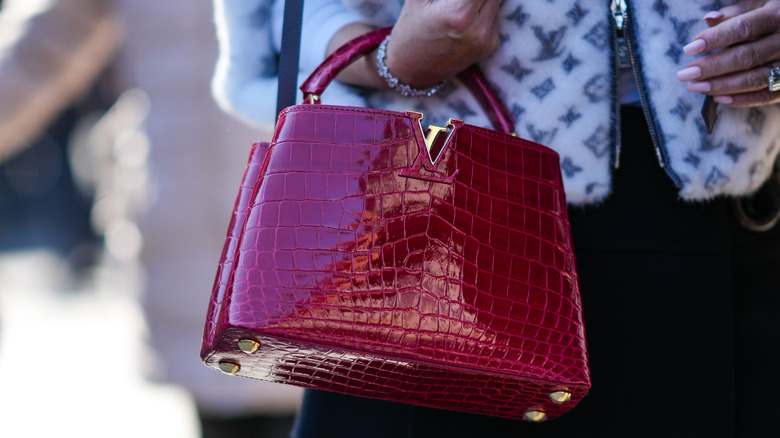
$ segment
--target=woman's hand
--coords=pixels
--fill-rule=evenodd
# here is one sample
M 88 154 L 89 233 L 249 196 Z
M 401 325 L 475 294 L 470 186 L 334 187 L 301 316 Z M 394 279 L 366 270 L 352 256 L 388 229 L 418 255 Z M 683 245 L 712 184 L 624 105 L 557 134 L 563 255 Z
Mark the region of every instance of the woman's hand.
M 498 48 L 500 41 L 498 30 L 498 12 L 502 0 L 407 0 L 391 35 L 387 50 L 387 63 L 390 71 L 403 82 L 417 88 L 426 88 L 457 74 Z
M 678 73 L 679 81 L 688 82 L 688 90 L 714 96 L 716 102 L 737 107 L 759 106 L 780 102 L 780 91 L 771 92 L 767 84 L 772 67 L 780 67 L 780 0 L 745 0 L 739 3 L 705 15 L 704 19 L 710 27 L 696 35 L 684 49 L 686 55 L 691 56 L 707 52 L 711 53 L 694 60 Z
M 500 43 L 498 28 L 498 14 L 501 0 L 406 0 L 387 47 L 386 62 L 391 73 L 402 82 L 415 88 L 424 89 L 455 75 L 494 51 Z M 375 52 L 339 75 L 339 80 L 352 84 L 379 88 L 387 85 L 376 73 Z M 355 24 L 346 26 L 330 42 L 328 53 L 331 53 L 344 43 L 371 29 L 363 25 Z

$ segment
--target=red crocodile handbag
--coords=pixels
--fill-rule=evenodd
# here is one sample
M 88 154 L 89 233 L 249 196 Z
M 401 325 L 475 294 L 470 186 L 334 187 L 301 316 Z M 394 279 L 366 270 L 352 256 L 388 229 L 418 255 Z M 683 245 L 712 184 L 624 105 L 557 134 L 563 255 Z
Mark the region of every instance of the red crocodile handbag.
M 534 421 L 557 417 L 574 406 L 588 392 L 590 382 L 579 289 L 558 155 L 546 147 L 512 135 L 513 125 L 508 111 L 473 67 L 460 77 L 482 103 L 500 132 L 451 119 L 447 127 L 421 127 L 422 114 L 320 104 L 318 97 L 338 72 L 357 57 L 375 48 L 390 31 L 381 29 L 354 40 L 325 61 L 302 86 L 306 103 L 283 109 L 267 154 L 258 151 L 268 144 L 254 147 L 234 210 L 210 302 L 201 354 L 206 365 L 235 375 L 412 404 Z

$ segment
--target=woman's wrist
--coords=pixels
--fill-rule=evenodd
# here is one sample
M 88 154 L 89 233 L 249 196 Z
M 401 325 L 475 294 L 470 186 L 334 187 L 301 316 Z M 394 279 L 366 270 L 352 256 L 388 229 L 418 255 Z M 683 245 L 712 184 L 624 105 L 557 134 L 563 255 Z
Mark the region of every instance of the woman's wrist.
M 404 96 L 419 97 L 429 97 L 436 93 L 443 83 L 441 82 L 429 87 L 423 89 L 419 88 L 415 88 L 410 85 L 403 82 L 392 73 L 387 63 L 387 47 L 392 35 L 388 35 L 379 46 L 376 52 L 376 66 L 378 74 L 384 79 L 389 87 Z
M 350 85 L 374 89 L 396 89 L 403 94 L 401 87 L 411 90 L 408 95 L 414 95 L 416 89 L 426 91 L 433 85 L 439 85 L 433 81 L 421 82 L 424 86 L 418 86 L 413 82 L 407 82 L 403 79 L 407 78 L 406 69 L 396 63 L 397 59 L 386 51 L 382 59 L 386 69 L 384 74 L 380 73 L 380 67 L 377 57 L 380 51 L 377 49 L 359 59 L 345 69 L 338 75 L 337 80 Z M 360 23 L 352 23 L 342 28 L 334 35 L 329 44 L 326 56 L 330 55 L 343 45 L 355 38 L 372 30 L 370 26 Z M 394 86 L 392 77 L 396 79 L 398 85 Z M 387 42 L 384 47 L 387 48 Z

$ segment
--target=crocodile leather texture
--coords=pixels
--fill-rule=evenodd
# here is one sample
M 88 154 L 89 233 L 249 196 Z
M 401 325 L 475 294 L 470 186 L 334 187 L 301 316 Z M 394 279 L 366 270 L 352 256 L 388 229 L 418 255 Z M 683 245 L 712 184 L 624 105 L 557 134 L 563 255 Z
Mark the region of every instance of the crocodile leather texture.
M 590 383 L 579 290 L 558 155 L 544 146 L 514 136 L 453 120 L 437 134 L 421 127 L 421 114 L 306 103 L 282 111 L 271 144 L 255 144 L 237 200 L 210 301 L 201 355 L 206 365 L 219 369 L 221 364 L 240 376 L 402 402 L 520 419 L 531 410 L 553 418 L 572 408 L 588 391 Z M 550 395 L 560 390 L 571 394 L 571 399 L 554 401 Z M 259 348 L 239 348 L 249 339 Z

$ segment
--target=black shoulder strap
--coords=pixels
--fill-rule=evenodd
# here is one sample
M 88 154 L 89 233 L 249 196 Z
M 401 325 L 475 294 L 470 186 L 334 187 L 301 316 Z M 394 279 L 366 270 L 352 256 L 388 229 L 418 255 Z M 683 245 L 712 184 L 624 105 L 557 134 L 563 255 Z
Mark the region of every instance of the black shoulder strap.
M 278 85 L 277 114 L 284 108 L 294 105 L 296 101 L 298 71 L 299 67 L 300 42 L 302 25 L 303 11 L 303 6 L 304 0 L 285 0 L 281 48 L 278 72 Z

